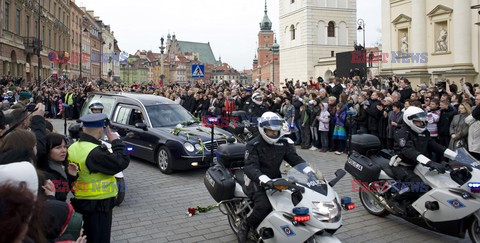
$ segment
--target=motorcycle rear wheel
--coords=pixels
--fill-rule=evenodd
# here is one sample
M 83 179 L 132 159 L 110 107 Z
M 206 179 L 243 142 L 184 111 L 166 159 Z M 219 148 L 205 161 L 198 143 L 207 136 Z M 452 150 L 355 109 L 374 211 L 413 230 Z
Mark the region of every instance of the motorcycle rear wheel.
M 376 216 L 380 217 L 384 217 L 390 214 L 389 211 L 380 205 L 369 192 L 365 192 L 361 190 L 359 193 L 360 200 L 362 204 L 369 213 Z
M 471 240 L 473 243 L 480 243 L 480 220 L 477 218 L 479 217 L 474 216 L 474 218 L 470 224 L 468 228 L 468 232 Z

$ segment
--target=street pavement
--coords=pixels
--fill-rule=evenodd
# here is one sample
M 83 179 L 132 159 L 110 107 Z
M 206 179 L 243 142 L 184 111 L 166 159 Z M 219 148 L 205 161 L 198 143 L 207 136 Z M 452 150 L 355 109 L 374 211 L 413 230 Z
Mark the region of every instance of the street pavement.
M 124 171 L 127 188 L 125 200 L 121 206 L 115 208 L 113 212 L 112 237 L 112 242 L 179 242 L 183 243 L 194 242 L 237 242 L 228 224 L 227 218 L 216 209 L 190 217 L 186 215 L 187 209 L 193 207 L 215 205 L 215 201 L 210 196 L 203 183 L 204 169 L 177 172 L 171 175 L 163 175 L 155 165 L 146 161 L 133 158 L 128 168 Z M 343 217 L 343 227 L 337 231 L 336 236 L 343 242 L 409 242 L 469 242 L 468 233 L 466 239 L 462 240 L 429 231 L 419 227 L 393 216 L 382 218 L 368 214 L 359 201 L 358 192 L 352 192 L 351 176 L 347 174 L 334 188 L 340 197 L 349 195 L 357 207 L 351 211 L 342 211 Z M 346 156 L 298 149 L 298 153 L 316 169 L 321 171 L 327 179 L 332 179 L 336 170 L 344 167 Z M 54 127 L 59 133 L 63 133 L 63 120 L 53 120 Z

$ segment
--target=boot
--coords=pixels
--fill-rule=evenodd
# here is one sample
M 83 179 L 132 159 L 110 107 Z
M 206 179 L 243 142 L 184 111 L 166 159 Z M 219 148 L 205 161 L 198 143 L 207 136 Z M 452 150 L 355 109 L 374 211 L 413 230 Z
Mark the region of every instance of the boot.
M 243 220 L 240 225 L 239 228 L 237 235 L 238 243 L 245 243 L 247 242 L 248 226 L 246 220 Z

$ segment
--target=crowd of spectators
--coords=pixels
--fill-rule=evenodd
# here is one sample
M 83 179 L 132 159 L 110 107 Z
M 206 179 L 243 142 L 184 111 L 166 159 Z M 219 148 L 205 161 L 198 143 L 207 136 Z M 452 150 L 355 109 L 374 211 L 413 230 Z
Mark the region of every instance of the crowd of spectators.
M 117 83 L 70 80 L 59 80 L 43 82 L 40 87 L 14 78 L 4 77 L 0 80 L 0 87 L 3 93 L 2 111 L 0 117 L 0 243 L 13 239 L 17 242 L 56 242 L 66 239 L 85 242 L 79 231 L 81 224 L 72 217 L 75 213 L 68 201 L 71 185 L 77 175 L 76 168 L 67 162 L 67 142 L 65 136 L 56 133 L 48 119 L 77 119 L 90 92 L 130 92 L 160 95 L 180 104 L 196 117 L 211 116 L 226 117 L 239 110 L 248 111 L 253 106 L 252 95 L 259 93 L 262 100 L 258 107 L 281 114 L 292 128 L 291 137 L 301 149 L 315 150 L 320 153 L 333 152 L 340 155 L 347 151 L 347 137 L 352 134 L 367 133 L 377 135 L 386 149 L 393 148 L 395 131 L 403 125 L 402 112 L 410 106 L 420 107 L 428 113 L 428 129 L 432 137 L 441 144 L 452 149 L 464 147 L 480 160 L 480 86 L 459 80 L 413 85 L 405 78 L 393 76 L 372 79 L 350 78 L 337 78 L 327 81 L 310 80 L 306 82 L 286 81 L 285 86 L 277 87 L 272 82 L 254 81 L 251 85 L 240 84 L 234 80 L 216 83 L 197 82 L 193 84 L 179 85 L 138 84 L 128 85 Z

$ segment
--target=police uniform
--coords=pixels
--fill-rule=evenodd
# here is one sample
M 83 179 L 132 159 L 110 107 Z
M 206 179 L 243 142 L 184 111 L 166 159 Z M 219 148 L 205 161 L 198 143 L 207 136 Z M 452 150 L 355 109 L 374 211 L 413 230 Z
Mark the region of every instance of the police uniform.
M 282 138 L 272 145 L 268 143 L 259 135 L 247 144 L 247 149 L 245 157 L 245 165 L 244 169 L 245 173 L 252 182 L 247 186 L 247 193 L 254 202 L 254 206 L 251 215 L 246 219 L 248 226 L 257 227 L 266 216 L 271 212 L 272 208 L 268 199 L 264 188 L 260 184 L 259 176 L 265 175 L 272 179 L 277 178 L 281 178 L 280 166 L 284 160 L 292 166 L 292 167 L 305 162 L 296 152 L 293 141 L 287 138 Z
M 260 105 L 255 104 L 257 103 L 252 102 L 248 108 L 248 110 L 247 111 L 250 116 L 250 125 L 248 128 L 249 130 L 253 135 L 255 137 L 259 135 L 258 128 L 258 123 L 257 119 L 261 117 L 265 112 L 269 111 L 266 105 L 263 103 Z
M 420 155 L 423 155 L 429 158 L 433 158 L 431 152 L 441 155 L 445 152 L 446 148 L 436 142 L 430 137 L 430 133 L 426 130 L 419 134 L 415 132 L 405 124 L 401 129 L 397 131 L 394 137 L 395 140 L 394 147 L 395 154 L 401 159 L 402 165 L 396 167 L 392 167 L 392 171 L 395 175 L 395 179 L 405 182 L 413 182 L 422 183 L 423 181 L 419 176 L 415 174 L 413 170 L 418 163 L 416 158 Z M 404 193 L 404 198 L 417 198 L 420 193 L 409 192 L 411 193 Z
M 83 215 L 84 224 L 83 228 L 89 242 L 110 242 L 110 238 L 112 218 L 112 210 L 114 206 L 114 201 L 117 194 L 117 186 L 114 174 L 122 171 L 128 167 L 130 159 L 124 144 L 119 138 L 111 142 L 112 147 L 109 149 L 96 138 L 85 133 L 82 133 L 79 140 L 70 146 L 68 150 L 68 162 L 77 164 L 79 169 L 78 174 L 78 178 L 73 188 L 75 197 L 72 201 L 75 210 Z M 82 123 L 83 127 L 104 127 L 107 116 L 104 114 L 90 114 L 79 118 Z

